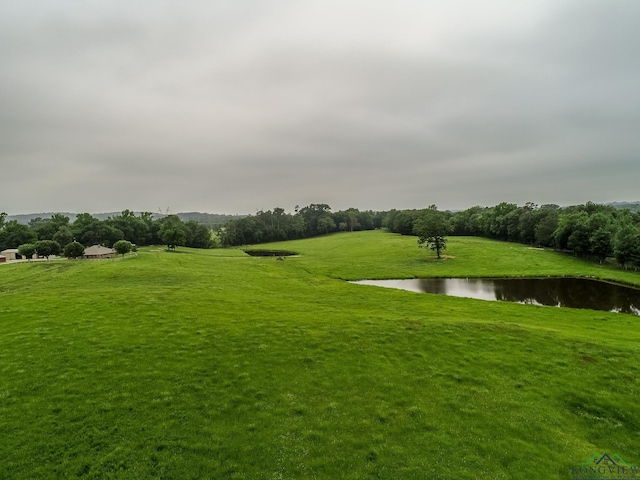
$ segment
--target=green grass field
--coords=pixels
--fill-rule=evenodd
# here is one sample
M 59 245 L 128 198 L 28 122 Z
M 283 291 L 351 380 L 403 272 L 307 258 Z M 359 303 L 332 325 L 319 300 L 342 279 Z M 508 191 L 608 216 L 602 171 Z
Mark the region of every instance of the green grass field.
M 375 231 L 342 234 L 265 246 L 301 252 L 283 261 L 246 255 L 240 250 L 143 249 L 136 257 L 103 261 L 57 261 L 0 266 L 0 479 L 84 478 L 249 479 L 567 479 L 571 468 L 598 453 L 617 453 L 629 463 L 640 464 L 640 316 L 472 300 L 349 284 L 343 280 L 441 276 L 510 276 L 581 275 L 640 285 L 640 275 L 519 245 L 466 237 L 451 237 L 443 261 L 416 246 L 416 239 Z

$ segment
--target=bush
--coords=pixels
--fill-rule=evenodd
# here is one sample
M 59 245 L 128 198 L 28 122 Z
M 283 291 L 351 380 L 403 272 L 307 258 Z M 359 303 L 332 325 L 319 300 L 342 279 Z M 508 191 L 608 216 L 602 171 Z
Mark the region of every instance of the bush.
M 27 259 L 31 259 L 36 251 L 36 247 L 35 244 L 29 243 L 25 243 L 27 244 L 23 244 L 18 247 L 18 254 Z
M 123 256 L 127 253 L 131 252 L 133 247 L 131 242 L 130 242 L 126 240 L 119 240 L 113 245 L 113 249 L 119 254 Z
M 62 248 L 58 242 L 53 240 L 41 240 L 35 243 L 35 247 L 38 254 L 47 258 L 52 255 L 58 255 L 62 252 Z
M 75 259 L 83 256 L 85 248 L 81 243 L 77 242 L 71 242 L 64 247 L 64 256 L 70 259 L 72 258 Z

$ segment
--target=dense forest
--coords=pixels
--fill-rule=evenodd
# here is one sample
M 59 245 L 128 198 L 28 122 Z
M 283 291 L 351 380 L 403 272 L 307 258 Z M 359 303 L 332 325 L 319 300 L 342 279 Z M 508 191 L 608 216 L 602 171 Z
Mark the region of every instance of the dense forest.
M 469 235 L 522 243 L 537 247 L 547 247 L 602 262 L 612 256 L 623 268 L 640 266 L 640 214 L 630 210 L 592 203 L 561 208 L 556 205 L 537 205 L 529 202 L 523 206 L 504 202 L 492 207 L 475 206 L 460 212 L 445 212 L 449 221 L 448 230 L 451 235 Z M 414 226 L 422 211 L 418 210 L 390 211 L 384 217 L 383 226 L 394 232 L 404 234 L 414 234 Z
M 32 219 L 26 225 L 14 220 L 6 221 L 6 214 L 0 214 L 0 251 L 9 248 L 18 248 L 22 245 L 36 244 L 40 241 L 55 241 L 61 248 L 73 242 L 87 246 L 98 244 L 112 246 L 120 240 L 126 240 L 137 246 L 164 244 L 188 246 L 198 248 L 208 248 L 213 246 L 211 230 L 195 220 L 183 221 L 176 215 L 166 215 L 156 219 L 152 213 L 144 212 L 137 215 L 128 209 L 119 214 L 101 220 L 88 213 L 81 213 L 75 216 L 75 220 L 71 222 L 68 216 L 57 213 L 48 218 L 37 217 Z
M 384 212 L 363 211 L 353 208 L 342 211 L 332 212 L 328 204 L 312 204 L 305 207 L 295 209 L 295 214 L 288 214 L 281 208 L 276 208 L 272 211 L 260 211 L 253 215 L 229 221 L 220 232 L 220 239 L 223 246 L 233 246 L 305 238 L 340 231 L 370 230 L 382 227 Z
M 355 208 L 333 212 L 328 204 L 312 204 L 288 213 L 282 208 L 258 212 L 254 215 L 227 217 L 225 224 L 213 223 L 211 214 L 198 214 L 200 220 L 183 220 L 176 215 L 158 215 L 147 212 L 136 214 L 128 210 L 101 220 L 88 213 L 77 214 L 72 222 L 65 214 L 53 214 L 50 218 L 34 217 L 26 225 L 14 220 L 6 221 L 6 214 L 0 214 L 0 250 L 43 241 L 54 241 L 62 247 L 74 241 L 86 246 L 96 244 L 111 246 L 120 240 L 126 240 L 138 246 L 161 244 L 202 248 L 236 246 L 305 238 L 341 231 L 369 230 L 382 228 L 404 235 L 416 235 L 426 211 L 432 212 L 434 205 L 427 209 L 376 211 L 361 211 Z M 640 266 L 640 214 L 629 208 L 591 203 L 566 207 L 528 203 L 522 206 L 504 202 L 492 207 L 475 206 L 466 210 L 454 212 L 440 212 L 446 220 L 441 228 L 441 235 L 469 235 L 522 243 L 537 247 L 547 247 L 601 262 L 613 257 L 624 268 Z M 214 216 L 217 221 L 222 216 Z
M 530 202 L 522 206 L 504 202 L 492 207 L 477 206 L 458 212 L 440 212 L 448 220 L 441 234 L 480 236 L 495 239 L 522 243 L 537 247 L 547 247 L 602 262 L 613 256 L 622 267 L 640 267 L 640 214 L 629 209 L 592 203 L 562 208 L 556 205 L 537 205 Z M 419 223 L 431 209 L 401 210 L 392 210 L 384 212 L 360 211 L 354 208 L 333 213 L 327 204 L 313 204 L 289 214 L 278 208 L 228 222 L 220 232 L 220 239 L 223 246 L 229 246 L 295 239 L 341 231 L 367 230 L 381 228 L 405 235 L 417 235 Z

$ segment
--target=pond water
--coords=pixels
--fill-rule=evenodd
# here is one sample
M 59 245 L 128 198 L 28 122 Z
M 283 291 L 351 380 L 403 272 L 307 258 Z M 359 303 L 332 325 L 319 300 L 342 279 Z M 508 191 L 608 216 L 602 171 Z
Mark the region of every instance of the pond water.
M 460 278 L 432 278 L 428 279 L 380 280 L 368 280 L 356 281 L 352 283 L 400 289 L 423 293 L 431 293 L 495 301 L 507 301 L 528 304 L 600 310 L 640 315 L 640 289 L 631 288 L 591 279 L 577 278 L 528 278 L 506 279 Z
M 295 252 L 283 250 L 277 250 L 255 249 L 247 249 L 243 251 L 250 256 L 258 256 L 279 257 L 294 256 L 299 254 Z

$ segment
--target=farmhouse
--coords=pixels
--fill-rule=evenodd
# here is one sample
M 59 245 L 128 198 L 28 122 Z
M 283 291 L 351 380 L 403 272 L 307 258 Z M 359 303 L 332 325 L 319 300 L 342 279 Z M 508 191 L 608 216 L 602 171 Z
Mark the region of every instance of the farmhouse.
M 15 260 L 21 258 L 21 257 L 18 253 L 18 249 L 7 249 L 0 252 L 0 255 L 6 257 L 6 260 Z
M 85 248 L 83 258 L 88 259 L 103 259 L 110 258 L 116 255 L 116 253 L 113 249 L 99 245 L 93 245 L 93 246 Z
M 10 260 L 10 261 L 22 259 L 26 260 L 30 258 L 25 256 L 22 255 L 22 256 L 18 253 L 18 249 L 5 249 L 7 250 L 3 250 L 0 254 L 1 255 L 5 257 L 5 261 Z M 31 256 L 31 259 L 38 259 L 38 255 L 39 254 L 35 253 Z

